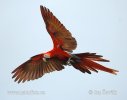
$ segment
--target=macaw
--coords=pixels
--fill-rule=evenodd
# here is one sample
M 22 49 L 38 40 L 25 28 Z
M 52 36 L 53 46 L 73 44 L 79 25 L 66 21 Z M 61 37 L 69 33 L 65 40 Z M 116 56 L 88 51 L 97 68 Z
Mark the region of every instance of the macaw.
M 44 74 L 49 73 L 55 71 L 59 71 L 63 69 L 67 65 L 72 66 L 78 70 L 82 71 L 80 72 L 91 74 L 91 71 L 98 72 L 98 70 L 104 71 L 113 74 L 117 74 L 118 71 L 110 68 L 108 68 L 96 62 L 98 61 L 109 62 L 109 60 L 102 58 L 104 56 L 98 55 L 95 53 L 91 53 L 87 52 L 85 53 L 81 53 L 73 54 L 72 52 L 75 48 L 76 50 L 77 44 L 76 39 L 73 37 L 69 30 L 67 30 L 63 24 L 57 19 L 49 9 L 43 6 L 40 6 L 40 10 L 48 32 L 51 37 L 52 40 L 54 45 L 52 50 L 45 53 L 42 53 L 34 56 L 29 59 L 29 60 L 22 64 L 13 71 L 12 72 L 13 76 L 11 77 L 16 79 L 14 80 L 18 82 L 18 83 L 32 80 L 37 79 L 43 76 Z

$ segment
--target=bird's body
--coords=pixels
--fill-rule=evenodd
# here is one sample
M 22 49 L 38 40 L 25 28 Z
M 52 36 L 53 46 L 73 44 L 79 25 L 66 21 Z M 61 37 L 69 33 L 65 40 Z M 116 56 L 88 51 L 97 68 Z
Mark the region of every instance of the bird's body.
M 15 74 L 13 76 L 14 79 L 15 77 L 15 81 L 18 81 L 18 83 L 36 79 L 41 77 L 46 73 L 48 73 L 56 70 L 59 71 L 63 69 L 64 69 L 64 65 L 70 65 L 84 73 L 86 72 L 90 74 L 92 73 L 89 71 L 99 72 L 96 70 L 100 70 L 114 74 L 116 74 L 117 70 L 105 67 L 104 66 L 97 63 L 96 61 L 109 62 L 109 60 L 103 59 L 101 55 L 96 55 L 96 53 L 88 53 L 90 52 L 85 53 L 73 54 L 72 51 L 77 48 L 77 43 L 75 39 L 71 34 L 58 19 L 54 16 L 50 10 L 45 7 L 41 6 L 40 9 L 41 9 L 41 13 L 45 23 L 46 27 L 47 30 L 52 39 L 54 45 L 52 50 L 45 53 L 42 53 L 34 56 L 29 59 L 29 60 L 22 64 L 18 67 L 11 73 Z
M 63 59 L 67 57 L 69 58 L 71 56 L 69 52 L 64 51 L 59 47 L 53 49 L 52 50 L 45 53 L 44 54 L 46 58 L 46 55 L 48 59 L 48 57 L 51 58 L 56 56 L 59 57 L 61 59 Z

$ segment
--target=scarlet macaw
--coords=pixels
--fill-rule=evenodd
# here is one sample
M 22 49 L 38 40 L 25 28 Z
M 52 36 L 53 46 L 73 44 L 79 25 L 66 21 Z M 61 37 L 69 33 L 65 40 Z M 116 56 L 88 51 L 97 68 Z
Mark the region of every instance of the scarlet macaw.
M 32 57 L 29 60 L 22 64 L 18 67 L 12 72 L 14 74 L 12 78 L 15 78 L 15 81 L 18 81 L 18 83 L 32 80 L 37 79 L 43 76 L 44 74 L 55 71 L 59 71 L 63 69 L 64 69 L 64 65 L 70 65 L 84 73 L 86 72 L 90 74 L 92 73 L 89 71 L 99 72 L 96 70 L 100 70 L 114 74 L 119 71 L 110 68 L 104 67 L 104 66 L 97 63 L 96 61 L 108 62 L 110 61 L 105 59 L 100 55 L 96 55 L 96 53 L 88 53 L 90 52 L 84 53 L 72 54 L 72 51 L 77 48 L 77 43 L 74 37 L 72 37 L 71 33 L 65 27 L 53 14 L 48 8 L 41 6 L 40 7 L 41 13 L 45 23 L 46 27 L 47 30 L 52 39 L 54 46 L 52 50 L 45 53 L 42 53 Z

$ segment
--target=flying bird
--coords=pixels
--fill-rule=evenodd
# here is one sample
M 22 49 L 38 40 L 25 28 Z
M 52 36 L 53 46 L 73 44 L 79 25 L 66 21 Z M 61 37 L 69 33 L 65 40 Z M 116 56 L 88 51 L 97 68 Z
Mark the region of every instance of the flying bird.
M 53 14 L 49 9 L 43 6 L 40 6 L 41 13 L 46 26 L 46 28 L 49 34 L 50 35 L 54 45 L 52 50 L 45 53 L 42 53 L 34 56 L 29 59 L 29 60 L 22 64 L 13 71 L 12 72 L 13 76 L 11 77 L 14 78 L 18 83 L 32 80 L 37 79 L 43 76 L 44 74 L 49 73 L 55 71 L 60 71 L 67 65 L 72 66 L 81 72 L 91 74 L 91 71 L 98 72 L 98 70 L 104 71 L 113 74 L 117 74 L 118 71 L 104 66 L 96 62 L 98 61 L 105 62 L 109 62 L 109 60 L 102 58 L 104 56 L 98 55 L 95 53 L 91 53 L 87 52 L 85 53 L 81 53 L 73 54 L 72 51 L 76 49 L 77 45 L 76 39 L 72 36 L 71 32 L 65 28 L 65 27 Z

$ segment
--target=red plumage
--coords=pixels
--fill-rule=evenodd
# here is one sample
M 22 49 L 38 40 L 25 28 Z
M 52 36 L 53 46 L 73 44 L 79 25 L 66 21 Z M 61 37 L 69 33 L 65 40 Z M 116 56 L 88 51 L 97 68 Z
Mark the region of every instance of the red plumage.
M 18 81 L 18 83 L 36 79 L 41 77 L 46 73 L 48 73 L 54 71 L 59 71 L 63 69 L 64 69 L 64 65 L 71 65 L 75 68 L 79 70 L 84 73 L 87 72 L 87 73 L 91 74 L 91 71 L 98 72 L 98 70 L 100 70 L 114 74 L 119 71 L 109 68 L 105 67 L 102 65 L 97 63 L 97 61 L 109 62 L 107 61 L 109 60 L 103 59 L 101 55 L 96 55 L 96 53 L 86 53 L 72 54 L 72 51 L 77 48 L 77 43 L 75 39 L 71 34 L 65 27 L 53 14 L 50 10 L 45 7 L 41 6 L 40 7 L 41 13 L 45 23 L 46 27 L 46 28 L 52 39 L 54 46 L 52 50 L 45 53 L 39 54 L 30 58 L 29 60 L 22 64 L 18 67 L 12 72 L 14 74 L 12 78 L 15 78 L 15 81 Z

